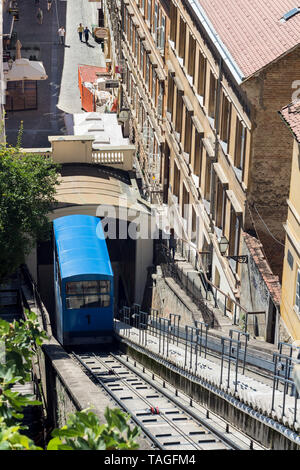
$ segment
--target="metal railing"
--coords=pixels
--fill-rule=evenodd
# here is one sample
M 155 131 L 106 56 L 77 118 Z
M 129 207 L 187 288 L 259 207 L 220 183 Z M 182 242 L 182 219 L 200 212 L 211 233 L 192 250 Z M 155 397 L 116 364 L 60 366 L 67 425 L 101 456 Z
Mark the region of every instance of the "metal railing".
M 156 263 L 160 265 L 164 277 L 172 277 L 182 288 L 189 296 L 193 302 L 201 312 L 205 321 L 212 327 L 214 327 L 214 318 L 213 309 L 209 307 L 207 300 L 203 296 L 201 285 L 200 275 L 190 278 L 179 265 L 175 262 L 167 245 L 166 240 L 159 240 L 155 247 Z
M 26 265 L 21 265 L 21 271 L 22 275 L 26 283 L 31 290 L 36 308 L 38 308 L 40 312 L 43 326 L 43 328 L 48 334 L 52 335 L 51 326 L 45 309 L 38 290 L 37 286 L 30 273 Z M 23 295 L 23 299 L 25 307 L 30 310 L 30 308 L 24 296 Z
M 299 398 L 299 393 L 295 385 L 292 375 L 293 370 L 295 365 L 300 363 L 300 360 L 294 358 L 289 355 L 283 354 L 279 352 L 273 354 L 274 370 L 273 379 L 272 402 L 272 411 L 275 410 L 275 404 L 276 392 L 278 392 L 279 386 L 281 384 L 283 389 L 282 392 L 282 400 L 280 405 L 281 409 L 281 419 L 286 416 L 287 400 L 287 396 L 289 395 L 294 397 L 294 413 L 293 424 L 295 424 L 297 420 L 297 405 Z
M 214 307 L 218 308 L 222 311 L 224 316 L 231 317 L 233 325 L 239 325 L 242 327 L 246 328 L 247 310 L 245 309 L 235 300 L 210 281 L 207 276 L 208 264 L 210 264 L 209 257 L 211 256 L 209 252 L 203 254 L 199 253 L 195 248 L 191 247 L 191 244 L 187 240 L 177 239 L 177 252 L 191 264 L 195 270 L 199 271 L 199 274 L 205 294 L 205 299 L 214 303 Z M 205 262 L 202 261 L 204 257 Z
M 181 315 L 170 313 L 168 318 L 160 316 L 158 310 L 152 308 L 149 313 L 142 311 L 140 305 L 135 304 L 131 307 L 123 307 L 119 312 L 118 318 L 123 324 L 122 329 L 124 337 L 135 341 L 142 347 L 150 346 L 154 341 L 153 337 L 157 338 L 156 345 L 160 357 L 168 361 L 178 363 L 176 355 L 179 354 L 174 345 L 179 346 L 182 351 L 179 367 L 185 371 L 196 376 L 201 376 L 201 368 L 206 367 L 205 362 L 201 365 L 198 360 L 202 357 L 202 362 L 206 360 L 208 354 L 212 354 L 211 342 L 213 338 L 208 334 L 209 324 L 202 322 L 197 322 L 195 327 L 187 325 L 180 327 Z M 282 346 L 296 348 L 286 343 L 278 343 L 279 352 L 273 353 L 273 362 L 274 366 L 269 375 L 270 385 L 269 409 L 283 420 L 288 410 L 294 426 L 298 418 L 297 411 L 299 407 L 299 395 L 293 377 L 293 369 L 296 364 L 300 364 L 300 360 L 292 357 L 291 352 L 287 354 L 282 353 Z M 218 343 L 219 359 L 219 366 L 213 370 L 219 370 L 218 386 L 237 397 L 239 386 L 249 388 L 247 384 L 243 385 L 243 381 L 238 374 L 245 374 L 246 364 L 252 364 L 248 359 L 248 348 L 249 334 L 232 328 L 229 332 L 229 337 L 213 337 L 214 341 Z M 287 396 L 294 398 L 292 407 L 290 398 L 287 406 Z M 259 350 L 256 354 L 256 359 L 260 357 Z M 252 359 L 254 355 L 252 349 L 251 353 Z M 134 332 L 133 328 L 139 330 Z M 258 382 L 262 381 L 260 376 Z

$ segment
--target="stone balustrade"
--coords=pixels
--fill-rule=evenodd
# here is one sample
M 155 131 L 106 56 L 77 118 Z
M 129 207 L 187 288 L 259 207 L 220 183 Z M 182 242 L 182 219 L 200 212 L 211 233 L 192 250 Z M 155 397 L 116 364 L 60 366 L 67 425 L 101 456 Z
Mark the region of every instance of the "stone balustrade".
M 80 136 L 50 136 L 49 140 L 51 144 L 51 148 L 30 148 L 22 149 L 22 152 L 40 154 L 47 156 L 52 156 L 54 162 L 62 164 L 80 163 L 95 164 L 103 165 L 127 171 L 131 171 L 133 169 L 133 165 L 136 149 L 134 145 L 121 145 L 117 146 L 111 145 L 97 145 L 98 149 L 93 147 L 94 137 L 86 135 Z

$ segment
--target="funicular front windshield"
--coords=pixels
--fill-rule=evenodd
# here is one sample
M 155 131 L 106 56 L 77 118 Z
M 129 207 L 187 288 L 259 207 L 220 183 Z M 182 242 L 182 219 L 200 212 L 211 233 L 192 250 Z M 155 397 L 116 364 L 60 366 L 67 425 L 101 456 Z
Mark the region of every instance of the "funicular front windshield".
M 70 282 L 66 283 L 66 308 L 69 309 L 98 308 L 109 307 L 110 303 L 110 280 L 93 280 L 91 281 L 84 281 Z

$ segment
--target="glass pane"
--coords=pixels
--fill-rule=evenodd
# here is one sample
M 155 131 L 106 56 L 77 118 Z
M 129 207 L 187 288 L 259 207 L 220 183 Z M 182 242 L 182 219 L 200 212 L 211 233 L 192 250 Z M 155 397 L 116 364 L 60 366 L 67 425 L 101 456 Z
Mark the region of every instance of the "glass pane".
M 82 282 L 70 282 L 66 284 L 66 294 L 74 295 L 77 294 L 83 294 L 83 289 Z
M 110 281 L 106 280 L 102 280 L 101 279 L 100 284 L 99 292 L 103 294 L 108 294 L 110 291 Z
M 73 296 L 69 297 L 66 297 L 66 305 L 67 309 L 80 309 L 84 307 L 84 297 L 82 296 Z
M 91 281 L 86 281 L 82 282 L 84 291 L 85 294 L 94 293 L 98 293 L 99 291 L 99 281 L 95 280 Z
M 109 307 L 110 303 L 110 296 L 108 295 L 102 295 L 100 300 L 101 304 L 100 306 L 103 308 L 105 307 Z
M 98 308 L 101 306 L 100 303 L 99 295 L 86 295 L 85 297 L 85 301 L 84 308 Z

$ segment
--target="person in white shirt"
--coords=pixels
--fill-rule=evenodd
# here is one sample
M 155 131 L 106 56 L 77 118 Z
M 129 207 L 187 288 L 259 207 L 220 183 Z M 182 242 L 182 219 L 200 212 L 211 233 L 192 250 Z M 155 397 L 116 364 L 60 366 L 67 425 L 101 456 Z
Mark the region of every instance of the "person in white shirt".
M 60 42 L 63 46 L 65 43 L 65 30 L 63 26 L 59 28 L 58 33 L 60 40 Z

